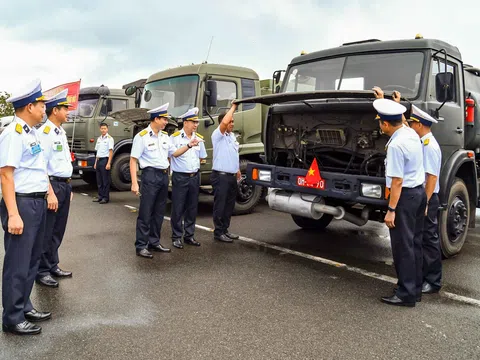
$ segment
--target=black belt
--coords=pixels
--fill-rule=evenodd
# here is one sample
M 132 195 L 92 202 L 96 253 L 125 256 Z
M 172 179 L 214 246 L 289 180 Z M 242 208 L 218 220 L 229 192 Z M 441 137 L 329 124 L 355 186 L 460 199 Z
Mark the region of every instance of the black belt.
M 163 169 L 151 167 L 145 167 L 147 168 L 143 168 L 142 171 L 148 170 L 152 170 L 161 172 L 167 174 L 168 172 L 168 167 L 167 169 Z
M 402 189 L 408 189 L 406 190 L 411 189 L 416 189 L 423 188 L 423 185 L 417 185 L 419 186 L 411 187 L 402 187 Z
M 213 172 L 221 175 L 235 176 L 237 174 L 235 173 L 231 173 L 225 172 L 214 170 L 213 171 Z
M 187 176 L 192 177 L 196 176 L 198 173 L 198 171 L 193 173 L 182 172 L 178 172 L 174 171 L 174 173 L 175 173 Z
M 35 192 L 33 193 L 16 193 L 14 194 L 18 197 L 37 198 L 41 198 L 46 199 L 47 197 L 47 192 Z
M 71 182 L 71 178 L 58 177 L 54 176 L 49 176 L 49 179 L 52 181 L 63 182 L 67 183 L 67 184 Z

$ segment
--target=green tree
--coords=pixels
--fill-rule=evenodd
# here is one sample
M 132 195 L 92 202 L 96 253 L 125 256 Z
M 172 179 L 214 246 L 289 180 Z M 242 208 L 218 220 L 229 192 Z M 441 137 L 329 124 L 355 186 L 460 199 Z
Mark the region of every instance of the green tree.
M 11 95 L 6 92 L 4 92 L 0 91 L 0 117 L 9 116 L 13 115 L 14 113 L 14 109 L 11 103 L 7 103 L 6 101 L 10 96 Z

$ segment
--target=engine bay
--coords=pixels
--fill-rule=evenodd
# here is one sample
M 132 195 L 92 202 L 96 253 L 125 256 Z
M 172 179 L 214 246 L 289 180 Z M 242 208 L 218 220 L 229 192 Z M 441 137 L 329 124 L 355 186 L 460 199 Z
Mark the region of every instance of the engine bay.
M 385 146 L 389 138 L 381 132 L 371 103 L 354 104 L 350 103 L 332 107 L 325 104 L 319 107 L 313 107 L 303 111 L 284 111 L 272 112 L 268 124 L 268 132 L 269 136 L 267 140 L 270 163 L 278 166 L 308 169 L 315 157 L 317 159 L 319 170 L 346 174 L 384 177 L 385 171 Z

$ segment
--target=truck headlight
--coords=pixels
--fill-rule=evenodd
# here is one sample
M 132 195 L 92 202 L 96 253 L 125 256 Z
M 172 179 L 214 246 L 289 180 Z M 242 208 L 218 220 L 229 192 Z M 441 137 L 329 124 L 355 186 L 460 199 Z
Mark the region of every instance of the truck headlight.
M 271 171 L 267 170 L 259 170 L 258 179 L 258 180 L 268 182 L 272 181 L 271 180 Z
M 373 184 L 361 184 L 361 191 L 363 196 L 367 197 L 376 198 L 380 199 L 382 196 L 382 189 L 381 185 Z

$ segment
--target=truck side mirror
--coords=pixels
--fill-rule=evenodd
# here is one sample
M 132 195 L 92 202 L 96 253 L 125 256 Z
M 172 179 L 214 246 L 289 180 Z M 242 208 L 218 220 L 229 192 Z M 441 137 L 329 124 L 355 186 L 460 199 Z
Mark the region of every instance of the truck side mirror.
M 125 94 L 128 96 L 130 96 L 134 94 L 137 90 L 137 87 L 135 86 L 131 86 L 129 87 L 125 90 Z
M 205 93 L 205 94 L 207 98 L 207 106 L 210 107 L 216 107 L 217 105 L 217 85 L 216 81 L 212 80 L 208 80 L 207 83 L 207 89 Z
M 280 93 L 281 88 L 280 85 L 276 85 L 275 92 L 276 93 Z
M 454 100 L 454 95 L 456 90 L 455 87 L 455 81 L 453 73 L 449 72 L 445 72 L 443 73 L 438 73 L 435 78 L 436 97 L 437 101 L 443 103 Z
M 106 101 L 107 114 L 111 112 L 112 112 L 113 108 L 113 106 L 112 99 L 107 98 Z

